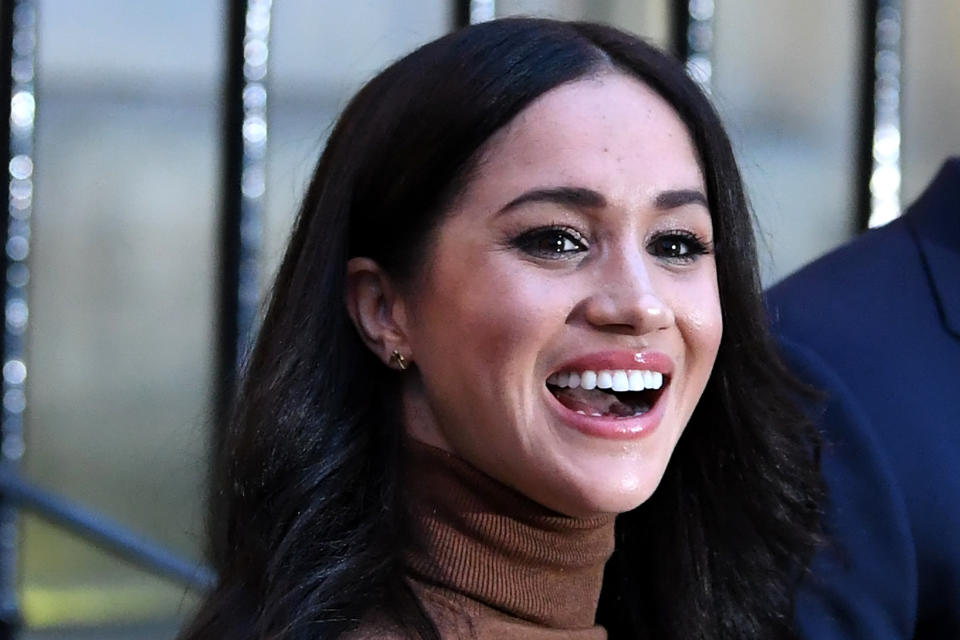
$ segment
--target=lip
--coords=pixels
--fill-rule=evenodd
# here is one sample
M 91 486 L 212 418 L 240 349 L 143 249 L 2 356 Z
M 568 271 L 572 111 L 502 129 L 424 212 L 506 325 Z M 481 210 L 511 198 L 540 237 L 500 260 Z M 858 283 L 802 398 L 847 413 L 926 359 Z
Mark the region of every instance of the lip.
M 666 383 L 652 408 L 641 416 L 626 418 L 599 417 L 580 414 L 566 407 L 544 386 L 544 392 L 547 397 L 547 404 L 562 422 L 586 435 L 613 440 L 633 440 L 646 437 L 654 432 L 664 417 L 667 400 L 671 390 L 670 381 L 667 377 Z M 665 354 L 653 351 L 608 351 L 594 353 L 578 357 L 563 364 L 557 371 L 565 371 L 635 369 L 641 368 L 647 370 L 656 371 L 668 376 L 672 373 L 674 366 L 673 360 Z

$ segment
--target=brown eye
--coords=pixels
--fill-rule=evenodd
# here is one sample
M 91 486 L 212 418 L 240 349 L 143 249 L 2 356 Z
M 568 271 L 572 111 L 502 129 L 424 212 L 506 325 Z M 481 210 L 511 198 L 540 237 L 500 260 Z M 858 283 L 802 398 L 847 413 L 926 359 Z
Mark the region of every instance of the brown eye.
M 648 244 L 648 250 L 653 256 L 676 262 L 692 262 L 699 256 L 708 252 L 707 245 L 694 235 L 688 232 L 667 232 L 657 236 Z
M 543 228 L 529 231 L 522 234 L 513 241 L 514 246 L 534 257 L 548 259 L 560 259 L 572 256 L 586 250 L 586 245 L 581 236 L 573 230 L 560 228 Z
M 667 237 L 658 239 L 657 244 L 658 254 L 667 257 L 678 257 L 685 256 L 691 253 L 687 243 L 676 237 Z

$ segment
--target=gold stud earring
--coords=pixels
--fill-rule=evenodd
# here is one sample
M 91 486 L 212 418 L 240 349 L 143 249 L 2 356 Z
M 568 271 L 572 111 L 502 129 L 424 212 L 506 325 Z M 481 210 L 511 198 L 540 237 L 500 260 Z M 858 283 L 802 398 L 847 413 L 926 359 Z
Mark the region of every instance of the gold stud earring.
M 391 362 L 395 362 L 401 371 L 405 371 L 408 367 L 407 359 L 399 352 L 399 350 L 394 349 L 391 355 Z

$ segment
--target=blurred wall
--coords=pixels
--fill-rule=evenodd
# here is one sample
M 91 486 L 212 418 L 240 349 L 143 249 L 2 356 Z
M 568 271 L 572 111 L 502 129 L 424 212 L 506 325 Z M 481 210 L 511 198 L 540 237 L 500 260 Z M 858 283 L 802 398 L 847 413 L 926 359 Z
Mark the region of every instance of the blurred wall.
M 960 126 L 957 122 L 960 111 L 960 74 L 957 67 L 960 55 L 960 3 L 955 0 L 931 0 L 927 2 L 904 2 L 904 69 L 902 102 L 903 124 L 902 132 L 903 184 L 902 192 L 905 203 L 915 200 L 934 176 L 946 156 L 960 155 Z
M 36 482 L 117 519 L 189 557 L 198 558 L 202 523 L 199 496 L 204 477 L 212 362 L 215 211 L 219 181 L 219 106 L 223 5 L 215 1 L 139 3 L 116 0 L 44 0 L 38 3 L 36 166 L 32 238 L 25 473 Z M 183 589 L 142 573 L 29 516 L 21 530 L 22 608 L 28 624 L 39 627 L 170 617 L 186 602 Z

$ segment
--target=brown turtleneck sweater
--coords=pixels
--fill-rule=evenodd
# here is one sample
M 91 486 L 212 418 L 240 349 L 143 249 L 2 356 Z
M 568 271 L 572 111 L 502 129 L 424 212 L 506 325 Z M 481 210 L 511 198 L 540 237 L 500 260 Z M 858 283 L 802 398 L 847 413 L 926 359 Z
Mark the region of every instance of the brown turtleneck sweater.
M 604 566 L 614 549 L 614 515 L 581 520 L 554 513 L 485 475 L 453 455 L 417 442 L 409 441 L 410 463 L 406 485 L 415 523 L 420 533 L 418 544 L 407 552 L 408 581 L 445 639 L 506 640 L 606 640 L 606 631 L 594 623 Z M 394 627 L 369 620 L 349 638 L 404 638 L 404 634 Z

